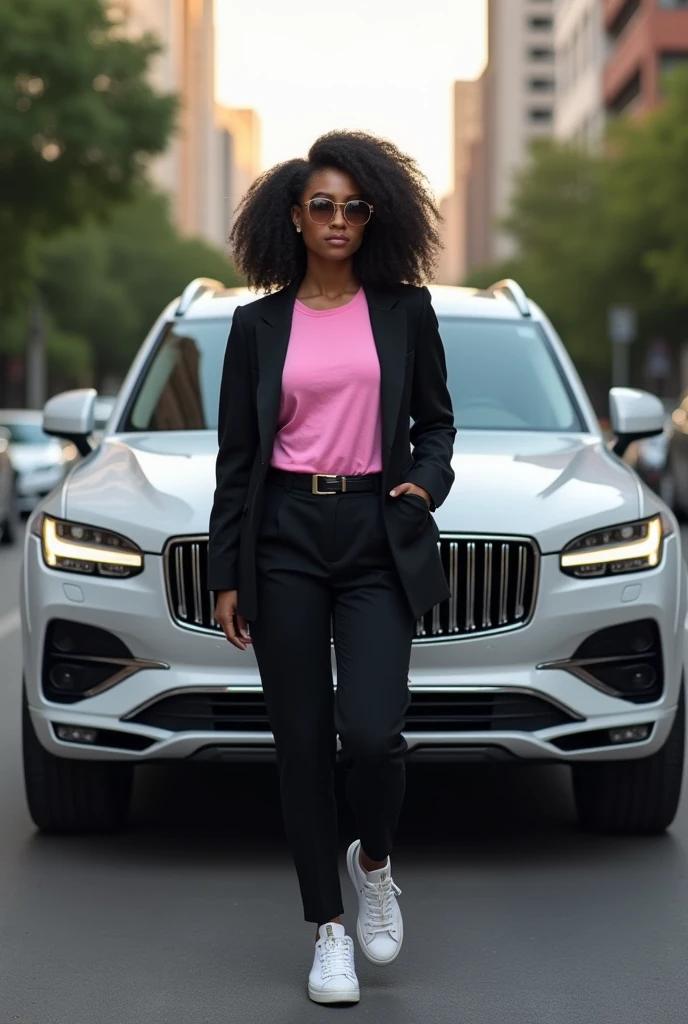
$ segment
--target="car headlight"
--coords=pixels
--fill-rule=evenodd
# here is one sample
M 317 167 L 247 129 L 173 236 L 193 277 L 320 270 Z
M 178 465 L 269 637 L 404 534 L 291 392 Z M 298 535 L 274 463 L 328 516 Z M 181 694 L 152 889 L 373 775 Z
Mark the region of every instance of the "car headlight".
M 581 536 L 565 547 L 560 556 L 560 566 L 563 572 L 576 577 L 598 577 L 646 570 L 656 567 L 661 559 L 664 533 L 671 532 L 671 523 L 663 524 L 663 517 L 658 515 L 649 519 L 602 529 Z
M 143 551 L 131 541 L 113 532 L 95 527 L 58 520 L 43 513 L 31 521 L 31 532 L 41 538 L 44 561 L 47 566 L 60 570 L 90 575 L 121 578 L 137 575 L 143 568 Z

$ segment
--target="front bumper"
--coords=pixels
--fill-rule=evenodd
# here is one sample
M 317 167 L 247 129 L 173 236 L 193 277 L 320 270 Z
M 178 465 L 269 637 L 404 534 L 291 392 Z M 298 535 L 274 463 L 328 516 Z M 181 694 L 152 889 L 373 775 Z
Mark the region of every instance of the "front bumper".
M 614 579 L 575 580 L 559 572 L 557 555 L 542 557 L 538 602 L 532 620 L 523 628 L 464 639 L 414 645 L 409 682 L 412 694 L 532 694 L 547 706 L 565 710 L 566 721 L 533 730 L 489 728 L 464 731 L 415 728 L 406 732 L 410 759 L 510 759 L 562 762 L 640 758 L 661 748 L 673 723 L 685 659 L 686 584 L 678 537 L 667 537 L 662 564 L 655 570 Z M 55 755 L 72 758 L 142 762 L 172 759 L 271 758 L 275 747 L 269 729 L 163 729 L 130 721 L 139 709 L 179 691 L 222 693 L 260 692 L 260 681 L 253 653 L 236 651 L 222 637 L 176 626 L 170 615 L 165 592 L 162 556 L 147 554 L 143 574 L 127 580 L 106 580 L 58 572 L 44 567 L 37 537 L 27 535 L 22 580 L 22 629 L 26 688 L 33 724 L 43 746 Z M 568 659 L 587 636 L 607 626 L 649 618 L 659 624 L 664 668 L 664 688 L 660 700 L 640 705 L 603 693 L 564 669 L 539 669 L 542 664 Z M 124 643 L 136 658 L 169 666 L 142 669 L 101 693 L 68 706 L 45 700 L 41 683 L 43 649 L 48 623 L 57 617 L 107 629 Z M 634 724 L 651 724 L 649 739 L 633 743 L 562 750 L 562 738 Z M 59 724 L 109 731 L 107 746 L 60 741 L 53 730 Z M 111 737 L 124 736 L 122 749 Z

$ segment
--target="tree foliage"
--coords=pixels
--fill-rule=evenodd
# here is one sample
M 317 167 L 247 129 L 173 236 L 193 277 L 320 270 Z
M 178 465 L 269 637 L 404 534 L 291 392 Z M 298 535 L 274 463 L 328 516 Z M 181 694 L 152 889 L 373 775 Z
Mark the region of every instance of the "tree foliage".
M 129 38 L 112 18 L 115 8 L 103 0 L 2 0 L 0 7 L 0 300 L 6 303 L 30 284 L 36 265 L 36 240 L 93 216 L 105 216 L 115 203 L 131 198 L 144 175 L 146 157 L 163 151 L 173 126 L 176 99 L 156 93 L 147 77 L 149 62 L 159 47 L 152 37 Z
M 609 306 L 629 303 L 639 312 L 639 345 L 634 346 L 637 363 L 649 338 L 662 334 L 677 347 L 688 335 L 688 70 L 678 69 L 665 79 L 666 98 L 662 107 L 641 119 L 623 118 L 612 125 L 601 152 L 595 156 L 571 144 L 540 142 L 533 147 L 529 162 L 516 179 L 511 210 L 503 226 L 515 241 L 518 255 L 507 263 L 480 269 L 469 275 L 467 283 L 481 286 L 502 276 L 514 276 L 549 315 L 585 376 L 607 380 L 611 356 L 607 324 Z
M 88 364 L 82 365 L 82 372 L 90 372 L 95 383 L 100 384 L 105 375 L 121 376 L 160 312 L 194 277 L 205 276 L 221 280 L 228 286 L 238 284 L 239 280 L 228 258 L 221 252 L 199 240 L 181 238 L 171 224 L 167 199 L 145 188 L 133 202 L 119 206 L 108 223 L 90 221 L 83 227 L 66 231 L 43 245 L 40 255 L 40 280 L 41 290 L 55 325 L 70 338 L 81 339 L 78 351 L 88 353 Z M 51 376 L 61 376 L 60 367 L 53 362 Z

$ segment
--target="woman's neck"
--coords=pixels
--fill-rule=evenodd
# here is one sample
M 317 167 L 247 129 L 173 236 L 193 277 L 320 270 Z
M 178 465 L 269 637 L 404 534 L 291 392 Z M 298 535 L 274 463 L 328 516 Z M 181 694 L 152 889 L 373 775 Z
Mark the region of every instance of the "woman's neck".
M 306 272 L 299 288 L 297 298 L 302 299 L 312 299 L 320 297 L 330 300 L 335 300 L 347 294 L 353 294 L 358 291 L 360 284 L 353 272 L 353 259 L 340 263 L 334 264 L 309 257 Z

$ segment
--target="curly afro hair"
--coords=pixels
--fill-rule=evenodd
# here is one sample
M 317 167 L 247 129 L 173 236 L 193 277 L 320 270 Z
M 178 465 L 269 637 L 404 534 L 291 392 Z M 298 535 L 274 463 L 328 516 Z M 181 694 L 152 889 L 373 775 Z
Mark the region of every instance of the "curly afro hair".
M 374 214 L 366 228 L 362 245 L 354 256 L 354 270 L 359 280 L 370 284 L 391 285 L 403 283 L 420 285 L 431 279 L 441 245 L 438 228 L 441 219 L 427 185 L 427 179 L 413 158 L 403 153 L 391 142 L 360 131 L 333 131 L 318 138 L 309 151 L 307 159 L 293 159 L 279 164 L 258 177 L 243 197 L 230 239 L 235 262 L 246 276 L 249 287 L 270 292 L 285 286 L 305 273 L 307 252 L 301 236 L 295 232 L 291 216 L 291 206 L 299 203 L 312 174 L 325 169 L 335 169 L 347 173 L 374 206 Z

